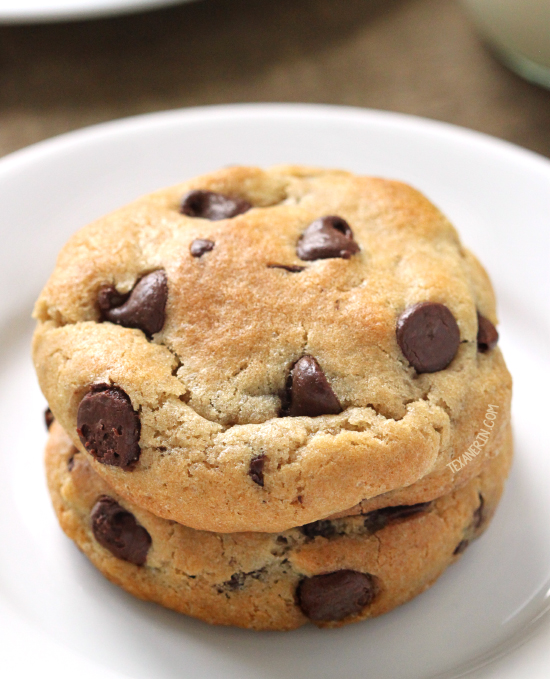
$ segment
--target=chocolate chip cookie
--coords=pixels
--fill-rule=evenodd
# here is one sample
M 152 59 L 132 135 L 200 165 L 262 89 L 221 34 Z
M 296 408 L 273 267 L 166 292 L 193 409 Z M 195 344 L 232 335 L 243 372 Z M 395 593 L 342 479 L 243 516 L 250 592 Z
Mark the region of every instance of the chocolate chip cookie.
M 511 461 L 511 438 L 508 434 L 496 456 L 486 463 L 480 474 L 460 488 L 432 502 L 406 506 L 395 506 L 333 521 L 323 520 L 278 533 L 213 533 L 194 530 L 156 516 L 123 499 L 94 472 L 87 455 L 77 449 L 56 421 L 51 427 L 46 456 L 48 482 L 53 503 L 63 530 L 108 579 L 135 595 L 212 623 L 259 629 L 290 630 L 310 621 L 321 627 L 335 627 L 383 614 L 427 589 L 486 527 L 497 505 Z
M 494 294 L 484 269 L 461 244 L 452 225 L 424 196 L 402 183 L 332 171 L 298 167 L 253 168 L 231 167 L 143 198 L 79 231 L 62 250 L 53 274 L 37 302 L 34 359 L 40 383 L 53 413 L 94 469 L 123 498 L 161 517 L 203 530 L 277 532 L 361 507 L 429 501 L 469 479 L 502 443 L 509 422 L 511 381 L 497 342 Z M 484 430 L 490 438 L 469 465 L 455 464 Z M 483 425 L 489 405 L 499 414 L 489 432 Z

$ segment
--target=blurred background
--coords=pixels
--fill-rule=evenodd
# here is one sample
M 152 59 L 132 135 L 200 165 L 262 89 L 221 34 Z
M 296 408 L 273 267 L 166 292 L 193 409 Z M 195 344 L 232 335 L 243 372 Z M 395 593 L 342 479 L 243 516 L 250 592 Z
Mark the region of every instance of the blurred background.
M 173 108 L 234 102 L 267 101 L 314 102 L 377 108 L 420 115 L 483 131 L 550 156 L 550 91 L 527 82 L 503 66 L 483 44 L 463 4 L 455 0 L 201 0 L 154 11 L 111 18 L 61 23 L 0 26 L 0 156 L 48 137 L 83 126 L 130 115 Z

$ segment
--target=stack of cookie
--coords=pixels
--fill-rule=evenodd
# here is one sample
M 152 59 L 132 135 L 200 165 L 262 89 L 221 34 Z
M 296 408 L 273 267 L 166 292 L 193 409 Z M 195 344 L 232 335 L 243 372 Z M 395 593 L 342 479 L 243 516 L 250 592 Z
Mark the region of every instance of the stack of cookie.
M 335 171 L 289 166 L 268 169 L 231 167 L 148 196 L 79 231 L 62 250 L 55 270 L 37 302 L 34 359 L 41 387 L 53 413 L 46 453 L 49 488 L 62 527 L 104 575 L 133 594 L 207 621 L 258 629 L 293 629 L 310 620 L 320 626 L 337 626 L 382 614 L 425 590 L 487 525 L 498 503 L 511 461 L 510 405 L 511 380 L 497 343 L 494 293 L 483 267 L 461 244 L 453 227 L 427 199 L 405 184 Z

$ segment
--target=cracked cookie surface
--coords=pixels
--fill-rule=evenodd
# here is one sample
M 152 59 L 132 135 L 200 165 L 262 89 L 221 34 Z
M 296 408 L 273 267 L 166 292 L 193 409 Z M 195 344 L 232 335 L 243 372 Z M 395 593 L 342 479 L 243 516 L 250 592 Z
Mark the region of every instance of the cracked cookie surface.
M 478 346 L 479 314 L 494 331 L 495 304 L 490 282 L 476 259 L 462 247 L 453 227 L 425 197 L 402 183 L 339 172 L 296 167 L 256 168 L 232 167 L 147 196 L 77 232 L 61 252 L 55 271 L 35 306 L 34 360 L 40 384 L 54 414 L 93 467 L 123 497 L 161 516 L 200 529 L 219 531 L 279 531 L 343 512 L 365 500 L 381 506 L 401 491 L 422 503 L 471 478 L 473 466 L 458 475 L 446 464 L 464 453 L 481 429 L 488 404 L 496 405 L 499 415 L 479 463 L 499 447 L 509 422 L 511 382 L 499 348 L 491 341 Z M 125 394 L 140 422 L 139 457 L 127 468 L 108 463 L 116 450 L 98 450 L 100 436 L 86 437 L 78 423 L 79 407 L 94 386 L 104 384 Z M 460 340 L 451 347 L 443 334 L 444 361 L 429 362 L 413 343 L 438 335 L 427 326 L 402 333 L 407 360 L 396 335 L 399 320 L 419 304 L 443 305 L 456 321 Z M 314 383 L 320 408 L 313 407 L 307 391 Z M 254 472 L 261 458 L 261 475 Z
M 57 421 L 52 425 L 46 451 L 48 484 L 53 504 L 63 530 L 107 578 L 136 596 L 212 623 L 259 629 L 290 630 L 310 621 L 322 627 L 335 627 L 384 614 L 425 590 L 464 552 L 469 543 L 487 527 L 499 500 L 513 455 L 509 433 L 497 456 L 486 462 L 480 473 L 465 485 L 432 502 L 412 507 L 395 507 L 331 521 L 321 521 L 278 533 L 214 533 L 199 531 L 160 518 L 120 497 L 93 471 L 85 454 L 78 452 Z

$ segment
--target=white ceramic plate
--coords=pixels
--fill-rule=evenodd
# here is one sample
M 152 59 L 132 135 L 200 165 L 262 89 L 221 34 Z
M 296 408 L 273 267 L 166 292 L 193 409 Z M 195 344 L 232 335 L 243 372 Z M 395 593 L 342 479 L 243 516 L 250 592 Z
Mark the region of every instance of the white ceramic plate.
M 0 23 L 31 23 L 87 19 L 148 10 L 190 1 L 192 0 L 0 0 Z
M 245 105 L 175 111 L 106 124 L 44 142 L 0 161 L 0 342 L 0 675 L 7 677 L 138 679 L 251 679 L 340 678 L 413 679 L 460 676 L 471 671 L 476 677 L 512 679 L 550 677 L 550 616 L 546 615 L 550 582 L 550 486 L 549 383 L 550 162 L 509 144 L 455 127 L 396 114 L 319 106 Z M 444 210 L 490 270 L 500 301 L 502 346 L 515 379 L 514 421 L 517 445 L 516 462 L 501 505 L 490 530 L 428 592 L 384 617 L 342 629 L 319 631 L 311 625 L 291 633 L 259 633 L 213 627 L 136 600 L 103 579 L 59 530 L 46 492 L 41 460 L 45 434 L 41 413 L 45 404 L 38 390 L 29 358 L 31 304 L 54 266 L 56 252 L 71 233 L 89 221 L 151 190 L 233 163 L 270 164 L 283 162 L 331 166 L 406 180 L 422 190 Z

